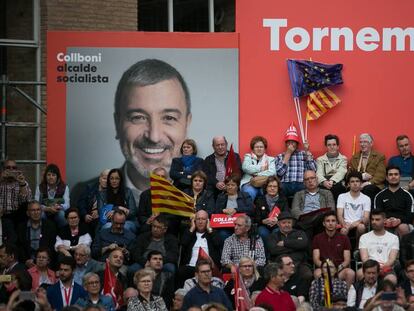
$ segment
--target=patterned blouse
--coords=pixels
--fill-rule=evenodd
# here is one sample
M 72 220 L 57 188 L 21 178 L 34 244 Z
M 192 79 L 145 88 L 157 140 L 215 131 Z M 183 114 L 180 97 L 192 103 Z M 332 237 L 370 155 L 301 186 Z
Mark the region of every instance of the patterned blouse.
M 138 297 L 134 297 L 129 300 L 127 307 L 127 311 L 167 311 L 167 309 L 164 300 L 159 296 L 155 296 L 151 295 L 149 301 L 140 295 Z

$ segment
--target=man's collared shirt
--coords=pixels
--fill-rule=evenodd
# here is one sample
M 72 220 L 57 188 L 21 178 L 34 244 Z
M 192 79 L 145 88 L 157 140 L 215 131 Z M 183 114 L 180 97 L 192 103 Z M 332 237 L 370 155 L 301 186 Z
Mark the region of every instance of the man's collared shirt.
M 33 250 L 37 250 L 39 247 L 41 236 L 42 223 L 40 221 L 39 227 L 37 228 L 33 228 L 31 220 L 28 220 L 27 225 L 29 237 L 31 248 Z
M 74 282 L 72 279 L 71 287 L 68 289 L 65 287 L 61 281 L 59 281 L 60 289 L 62 297 L 63 305 L 63 306 L 67 306 L 72 304 L 70 303 L 72 298 L 74 286 Z
M 404 177 L 412 177 L 413 171 L 413 160 L 411 155 L 405 158 L 404 158 L 400 155 L 396 156 L 394 156 L 389 159 L 388 165 L 391 165 L 399 167 L 401 171 L 401 176 Z
M 295 151 L 291 156 L 287 165 L 283 163 L 284 153 L 279 154 L 275 159 L 275 165 L 277 174 L 281 180 L 281 182 L 303 182 L 303 175 L 306 170 L 311 170 L 316 171 L 316 163 L 312 157 L 308 157 L 304 151 Z
M 347 302 L 347 306 L 352 307 L 357 307 L 357 308 L 362 310 L 367 300 L 374 296 L 376 294 L 377 286 L 377 281 L 373 286 L 369 287 L 364 282 L 364 286 L 359 306 L 355 306 L 356 302 L 357 294 L 354 285 L 353 285 L 349 288 Z
M 243 240 L 240 239 L 234 234 L 225 240 L 221 260 L 222 265 L 233 264 L 239 264 L 241 257 L 249 257 L 254 258 L 257 266 L 265 266 L 266 260 L 263 241 L 260 236 L 255 239 L 255 245 L 251 248 L 251 243 L 252 239 L 250 238 Z
M 32 195 L 31 190 L 26 181 L 25 187 L 20 187 L 19 183 L 17 181 L 10 183 L 3 181 L 0 184 L 0 206 L 2 206 L 5 215 L 12 213 L 18 210 L 20 204 L 27 201 L 31 199 Z M 26 195 L 21 194 L 21 188 L 25 188 L 26 190 Z

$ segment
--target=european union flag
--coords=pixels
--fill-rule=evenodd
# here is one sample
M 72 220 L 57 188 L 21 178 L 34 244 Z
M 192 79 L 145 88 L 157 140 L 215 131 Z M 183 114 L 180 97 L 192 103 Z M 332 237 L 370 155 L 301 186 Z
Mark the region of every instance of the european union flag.
M 332 85 L 342 84 L 343 82 L 341 73 L 343 66 L 342 64 L 337 64 L 331 65 L 315 62 L 303 60 L 294 60 L 288 59 L 287 61 L 289 76 L 294 97 L 300 97 Z

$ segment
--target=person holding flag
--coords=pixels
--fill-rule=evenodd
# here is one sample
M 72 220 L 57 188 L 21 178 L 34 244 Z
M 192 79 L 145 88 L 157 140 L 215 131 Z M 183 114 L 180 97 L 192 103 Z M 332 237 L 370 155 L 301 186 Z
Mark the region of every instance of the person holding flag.
M 214 152 L 205 158 L 204 163 L 203 170 L 206 174 L 208 178 L 208 189 L 214 192 L 215 197 L 217 197 L 219 193 L 223 192 L 225 189 L 225 185 L 224 181 L 226 177 L 233 174 L 241 176 L 242 172 L 241 168 L 242 166 L 239 154 L 235 153 L 231 147 L 229 152 L 228 149 L 228 143 L 225 136 L 217 136 L 212 139 L 212 144 Z
M 207 185 L 207 175 L 203 171 L 199 170 L 192 174 L 191 179 L 191 188 L 184 190 L 185 193 L 194 198 L 195 202 L 195 207 L 196 211 L 203 210 L 207 211 L 209 215 L 213 214 L 215 209 L 215 200 L 214 195 L 212 191 L 206 189 Z
M 233 304 L 233 309 L 239 311 L 246 311 L 250 309 L 253 305 L 250 297 L 254 292 L 263 290 L 266 284 L 265 284 L 264 280 L 260 275 L 257 269 L 255 262 L 252 258 L 248 257 L 241 257 L 238 267 L 234 267 L 233 272 L 233 278 L 228 281 L 225 286 L 224 290 Z

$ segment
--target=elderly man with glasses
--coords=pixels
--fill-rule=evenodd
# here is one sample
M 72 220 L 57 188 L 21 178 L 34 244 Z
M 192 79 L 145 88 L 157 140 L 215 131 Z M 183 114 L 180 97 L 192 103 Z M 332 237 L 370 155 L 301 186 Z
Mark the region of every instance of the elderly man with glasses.
M 83 308 L 91 306 L 96 306 L 102 308 L 107 311 L 111 311 L 115 310 L 113 299 L 111 297 L 103 295 L 100 292 L 101 285 L 99 276 L 96 273 L 90 272 L 83 276 L 83 281 L 82 283 L 84 288 L 87 293 L 87 297 L 82 297 L 77 300 L 75 304 Z

